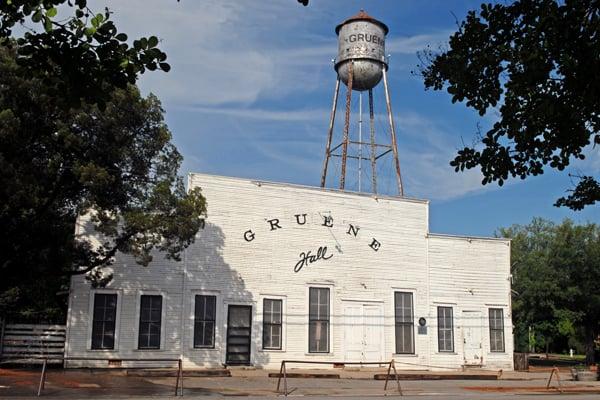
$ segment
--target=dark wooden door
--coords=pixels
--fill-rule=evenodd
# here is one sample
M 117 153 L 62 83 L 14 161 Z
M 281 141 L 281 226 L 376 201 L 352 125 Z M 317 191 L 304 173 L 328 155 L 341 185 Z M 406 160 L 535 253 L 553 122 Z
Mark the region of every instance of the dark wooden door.
M 227 365 L 249 365 L 251 357 L 251 320 L 252 306 L 229 305 L 228 310 L 227 338 L 226 361 Z

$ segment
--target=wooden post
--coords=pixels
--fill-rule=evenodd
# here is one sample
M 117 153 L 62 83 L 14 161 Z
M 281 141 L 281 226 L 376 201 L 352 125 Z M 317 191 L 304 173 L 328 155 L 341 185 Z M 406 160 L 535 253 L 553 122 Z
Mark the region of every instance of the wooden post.
M 287 379 L 287 374 L 285 361 L 283 361 L 283 366 L 284 384 L 284 395 L 286 398 L 288 394 Z
M 391 368 L 392 364 L 392 361 L 389 362 L 389 363 L 384 386 L 384 391 L 387 390 L 387 386 L 390 375 Z
M 46 373 L 47 359 L 48 358 L 44 358 L 39 384 L 37 393 L 37 397 L 40 397 L 43 390 L 45 386 Z
M 3 316 L 0 320 L 0 360 L 2 359 L 3 349 L 3 345 L 5 330 L 5 326 L 6 320 Z
M 180 371 L 181 371 L 180 375 L 180 379 L 181 395 L 183 398 L 184 392 L 184 384 L 183 365 L 183 361 L 181 358 L 179 361 L 180 367 Z
M 179 395 L 183 397 L 183 382 L 182 363 L 182 358 L 178 359 L 178 371 L 176 381 L 175 396 Z M 178 389 L 182 388 L 181 389 L 181 390 Z
M 391 365 L 393 368 L 396 379 L 398 389 L 400 396 L 403 396 L 403 394 L 399 380 L 398 374 L 396 369 L 395 366 L 395 362 L 392 358 Z
M 551 373 L 548 380 L 547 384 L 546 389 L 549 389 L 553 375 L 556 374 L 557 388 L 561 393 L 562 391 L 559 373 L 558 369 L 556 366 L 552 368 Z
M 278 378 L 276 391 L 279 393 L 280 389 L 280 384 L 283 371 L 283 366 L 285 361 L 282 361 L 280 367 L 280 369 Z

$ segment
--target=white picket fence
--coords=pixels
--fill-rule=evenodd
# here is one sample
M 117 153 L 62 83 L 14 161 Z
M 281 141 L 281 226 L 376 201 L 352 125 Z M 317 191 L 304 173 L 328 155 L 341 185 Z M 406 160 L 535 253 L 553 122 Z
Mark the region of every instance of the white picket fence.
M 2 332 L 0 332 L 0 362 L 5 363 L 21 363 L 26 364 L 41 363 L 43 359 L 47 358 L 49 363 L 62 363 L 62 359 L 64 355 L 64 351 L 66 332 L 66 326 L 60 325 L 20 324 L 7 324 L 2 327 Z

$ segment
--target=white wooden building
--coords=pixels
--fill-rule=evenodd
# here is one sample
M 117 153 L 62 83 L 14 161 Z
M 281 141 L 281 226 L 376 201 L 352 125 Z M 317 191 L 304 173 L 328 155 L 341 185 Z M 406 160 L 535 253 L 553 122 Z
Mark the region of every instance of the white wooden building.
M 209 215 L 194 244 L 187 249 L 181 262 L 168 261 L 158 254 L 148 268 L 137 265 L 129 256 L 119 255 L 114 266 L 114 280 L 104 289 L 93 289 L 83 277 L 74 277 L 71 282 L 66 349 L 66 357 L 157 358 L 183 358 L 185 368 L 213 367 L 244 363 L 265 368 L 278 368 L 280 360 L 348 361 L 388 361 L 395 358 L 398 368 L 419 369 L 461 368 L 465 366 L 510 370 L 513 365 L 513 343 L 510 289 L 510 241 L 502 239 L 451 236 L 429 233 L 429 201 L 342 191 L 191 173 L 188 186 L 201 187 L 208 203 Z M 78 229 L 84 234 L 87 219 L 81 218 Z

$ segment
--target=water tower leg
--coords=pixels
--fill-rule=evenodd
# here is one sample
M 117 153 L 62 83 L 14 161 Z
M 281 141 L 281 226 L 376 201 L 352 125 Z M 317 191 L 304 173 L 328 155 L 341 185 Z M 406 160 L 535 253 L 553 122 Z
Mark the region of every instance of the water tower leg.
M 396 175 L 399 195 L 402 196 L 404 195 L 403 190 L 403 185 L 402 180 L 397 146 L 395 129 L 392 112 L 390 96 L 389 93 L 386 68 L 384 66 L 383 70 L 383 74 L 384 86 L 386 102 L 389 124 L 390 124 L 392 148 L 394 159 L 396 171 Z
M 372 190 L 373 194 L 377 194 L 376 161 L 375 131 L 374 113 L 373 100 L 373 94 L 372 89 L 369 89 L 369 103 L 370 125 L 370 135 L 371 151 L 370 156 L 372 171 Z
M 340 85 L 340 79 L 338 76 L 336 83 L 334 94 L 330 120 L 328 132 L 328 137 L 326 147 L 325 158 L 324 162 L 322 175 L 321 180 L 321 187 L 324 188 L 326 183 L 326 180 L 328 165 L 331 155 L 330 151 L 332 140 L 333 131 L 337 105 L 339 89 Z
M 342 161 L 340 181 L 340 188 L 342 191 L 345 187 L 345 175 L 346 171 L 347 155 L 349 140 L 349 129 L 350 121 L 351 101 L 352 92 L 353 76 L 353 67 L 354 61 L 350 61 L 348 72 L 347 92 L 346 101 L 346 109 L 344 131 L 343 136 L 342 157 Z

